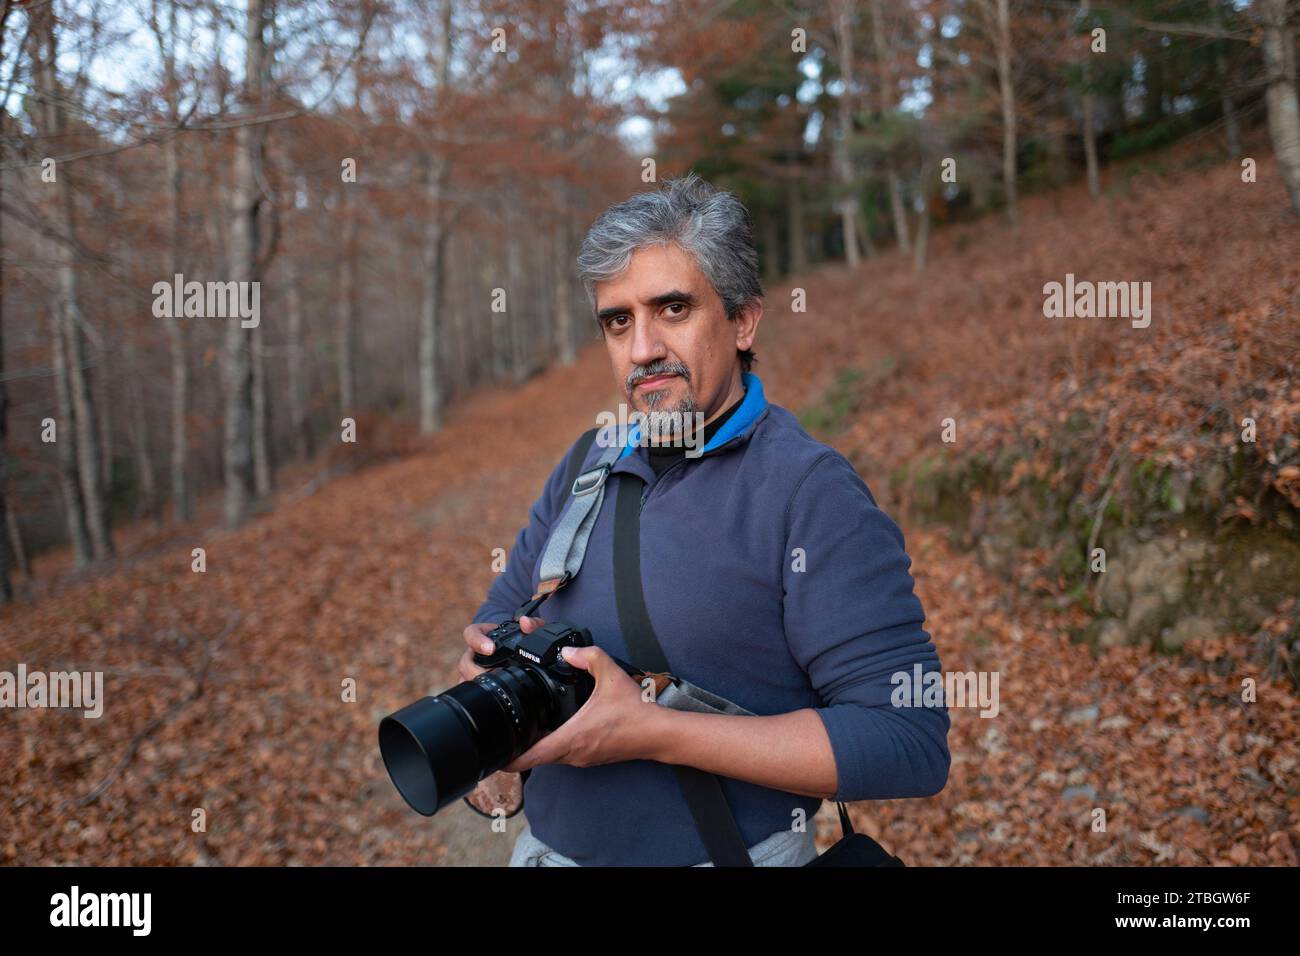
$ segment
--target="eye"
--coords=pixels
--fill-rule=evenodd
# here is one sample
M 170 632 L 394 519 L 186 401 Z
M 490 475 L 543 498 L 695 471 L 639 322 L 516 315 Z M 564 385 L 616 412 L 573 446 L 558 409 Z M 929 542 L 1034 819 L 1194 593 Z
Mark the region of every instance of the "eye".
M 682 302 L 674 302 L 666 306 L 667 309 L 674 309 L 681 310 L 671 313 L 674 317 L 682 317 L 688 309 L 687 303 Z
M 618 315 L 610 317 L 605 320 L 605 325 L 606 329 L 618 330 L 624 327 L 622 326 L 615 327 L 614 323 L 618 322 L 620 320 L 627 319 L 629 316 L 625 315 Z

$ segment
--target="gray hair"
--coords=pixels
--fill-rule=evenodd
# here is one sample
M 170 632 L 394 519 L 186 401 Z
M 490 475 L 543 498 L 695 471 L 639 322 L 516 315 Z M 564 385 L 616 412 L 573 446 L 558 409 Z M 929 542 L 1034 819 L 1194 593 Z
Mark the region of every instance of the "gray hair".
M 634 252 L 642 246 L 676 244 L 692 256 L 723 302 L 728 319 L 734 320 L 739 309 L 764 295 L 758 278 L 758 258 L 754 243 L 752 219 L 744 204 L 733 194 L 716 188 L 692 172 L 684 177 L 665 181 L 660 189 L 639 193 L 606 209 L 597 219 L 582 242 L 577 261 L 578 274 L 594 312 L 595 306 L 595 283 L 615 278 L 626 269 Z M 738 350 L 744 372 L 748 372 L 755 358 L 753 350 Z

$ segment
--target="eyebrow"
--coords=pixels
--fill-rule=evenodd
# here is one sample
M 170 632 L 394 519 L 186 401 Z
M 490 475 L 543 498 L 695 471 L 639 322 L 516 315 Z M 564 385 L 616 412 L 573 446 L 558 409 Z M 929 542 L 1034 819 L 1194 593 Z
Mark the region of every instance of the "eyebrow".
M 652 306 L 660 306 L 677 301 L 682 301 L 692 306 L 698 305 L 698 298 L 691 293 L 674 289 L 650 298 L 647 303 Z M 601 321 L 629 311 L 626 306 L 612 306 L 598 310 L 596 318 Z

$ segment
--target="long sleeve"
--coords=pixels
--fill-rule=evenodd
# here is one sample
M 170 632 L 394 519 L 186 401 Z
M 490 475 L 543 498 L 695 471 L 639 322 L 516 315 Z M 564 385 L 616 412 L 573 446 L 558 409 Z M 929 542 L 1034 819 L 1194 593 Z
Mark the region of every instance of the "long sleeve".
M 475 612 L 471 622 L 499 623 L 512 617 L 519 606 L 529 600 L 533 593 L 532 576 L 553 524 L 563 506 L 565 490 L 562 486 L 569 462 L 576 445 L 576 440 L 551 473 L 541 493 L 530 509 L 528 523 L 519 532 L 508 557 L 505 571 L 497 575 L 490 587 L 485 601 Z
M 901 530 L 877 505 L 869 489 L 843 456 L 833 451 L 815 461 L 791 498 L 786 517 L 787 538 L 783 566 L 785 635 L 792 654 L 807 673 L 821 703 L 814 708 L 823 721 L 833 749 L 838 775 L 836 799 L 845 801 L 931 796 L 943 789 L 951 759 L 946 740 L 951 721 L 944 706 L 894 707 L 895 675 L 905 673 L 911 680 L 919 663 L 922 674 L 941 669 L 937 651 L 923 627 L 925 616 L 915 590 Z

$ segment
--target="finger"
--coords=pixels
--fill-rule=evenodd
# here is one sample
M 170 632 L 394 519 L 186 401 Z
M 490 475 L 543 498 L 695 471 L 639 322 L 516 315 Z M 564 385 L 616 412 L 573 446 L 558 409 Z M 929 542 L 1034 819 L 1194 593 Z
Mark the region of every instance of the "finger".
M 462 680 L 472 680 L 480 674 L 485 672 L 485 669 L 480 667 L 473 662 L 472 657 L 474 652 L 471 650 L 466 650 L 462 655 L 457 664 L 457 671 Z
M 463 634 L 464 640 L 471 649 L 483 654 L 490 654 L 493 650 L 493 642 L 485 635 L 496 627 L 490 624 L 476 623 L 466 628 Z
M 538 629 L 545 626 L 546 622 L 541 617 L 535 617 L 523 616 L 519 620 L 521 631 L 527 635 Z
M 520 773 L 542 764 L 556 762 L 565 753 L 564 737 L 556 732 L 547 732 L 533 747 L 526 751 L 510 763 L 501 768 L 502 772 Z

